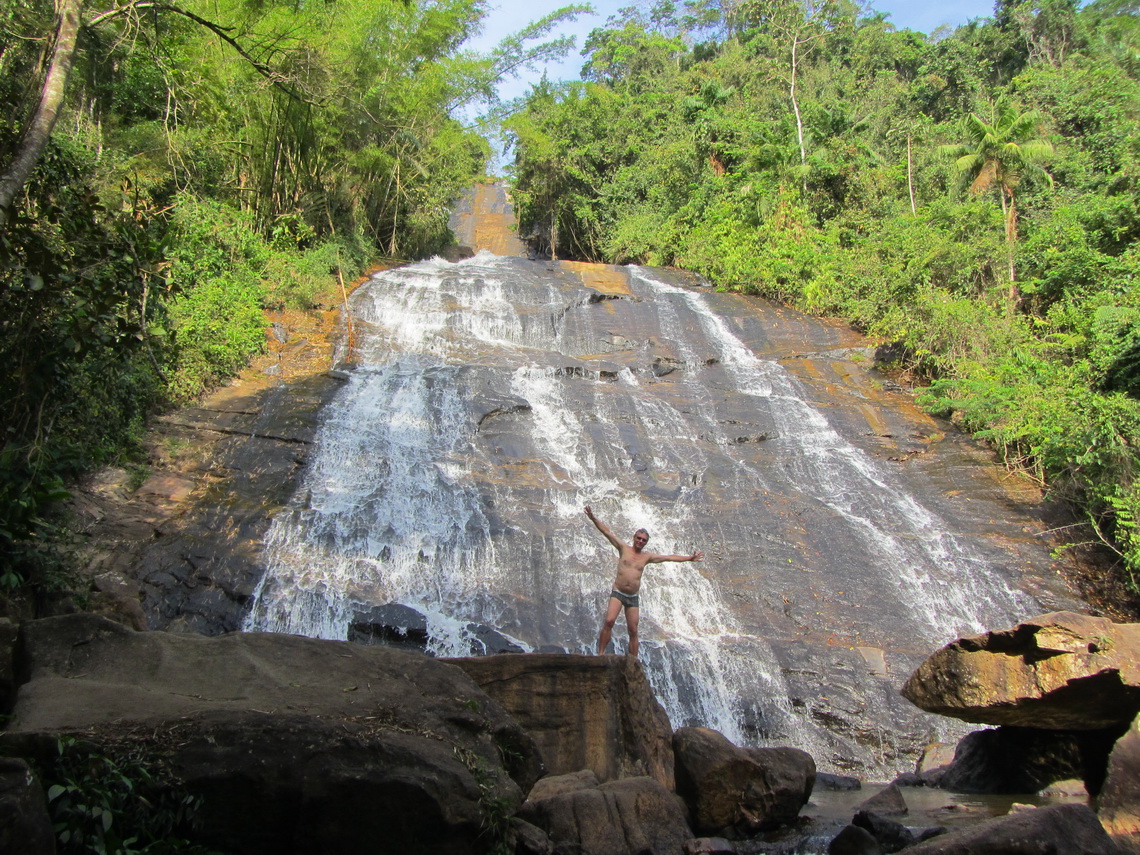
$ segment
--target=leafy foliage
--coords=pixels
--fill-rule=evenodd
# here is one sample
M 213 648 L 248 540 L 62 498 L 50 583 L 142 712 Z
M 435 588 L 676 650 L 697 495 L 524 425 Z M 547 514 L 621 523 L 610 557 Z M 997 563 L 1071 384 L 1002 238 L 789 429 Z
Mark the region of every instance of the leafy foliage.
M 72 737 L 58 739 L 56 754 L 44 767 L 42 777 L 47 787 L 48 805 L 61 853 L 83 855 L 94 852 L 106 855 L 208 855 L 209 850 L 189 843 L 182 835 L 193 827 L 200 800 L 168 784 L 138 749 L 125 749 L 114 756 L 86 745 Z

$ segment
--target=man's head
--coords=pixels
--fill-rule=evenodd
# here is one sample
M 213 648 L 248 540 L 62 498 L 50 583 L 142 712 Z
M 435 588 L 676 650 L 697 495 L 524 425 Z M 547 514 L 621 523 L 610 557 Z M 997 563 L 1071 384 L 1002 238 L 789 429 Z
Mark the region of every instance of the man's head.
M 636 551 L 641 551 L 647 543 L 649 539 L 649 535 L 646 529 L 640 527 L 635 533 L 633 539 L 633 546 Z

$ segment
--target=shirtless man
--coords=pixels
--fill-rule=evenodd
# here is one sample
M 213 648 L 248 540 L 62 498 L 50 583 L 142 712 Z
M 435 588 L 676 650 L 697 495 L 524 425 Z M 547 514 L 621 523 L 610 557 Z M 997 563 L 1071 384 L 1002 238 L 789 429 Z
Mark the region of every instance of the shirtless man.
M 643 552 L 650 536 L 645 529 L 639 529 L 634 534 L 632 546 L 618 539 L 607 526 L 594 515 L 589 505 L 584 508 L 586 515 L 619 553 L 617 574 L 598 642 L 598 655 L 603 654 L 610 641 L 613 627 L 620 611 L 624 606 L 629 640 L 628 654 L 636 658 L 639 648 L 638 626 L 639 616 L 639 600 L 638 593 L 645 566 L 651 563 L 700 561 L 704 553 L 698 550 L 690 555 L 663 555 Z

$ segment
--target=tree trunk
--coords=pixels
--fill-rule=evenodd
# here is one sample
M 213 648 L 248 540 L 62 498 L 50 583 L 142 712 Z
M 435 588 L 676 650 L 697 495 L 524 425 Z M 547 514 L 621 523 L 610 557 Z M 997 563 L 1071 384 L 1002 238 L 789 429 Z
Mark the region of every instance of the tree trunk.
M 803 196 L 806 203 L 807 192 L 806 171 L 806 151 L 804 142 L 803 125 L 796 95 L 797 71 L 797 53 L 799 42 L 798 33 L 794 33 L 792 40 L 791 65 L 790 95 L 796 120 L 801 166 L 805 173 L 801 177 Z
M 1006 222 L 1006 231 L 1009 275 L 1010 279 L 1009 294 L 1009 301 L 1011 309 L 1016 309 L 1020 303 L 1021 297 L 1016 281 L 1014 254 L 1017 238 L 1017 216 L 1014 192 L 1010 189 L 1009 193 L 1008 208 Z M 1005 197 L 1003 192 L 1003 203 Z
M 73 62 L 80 23 L 81 0 L 57 0 L 57 31 L 51 60 L 35 113 L 24 134 L 15 157 L 0 177 L 0 225 L 5 224 L 14 199 L 27 181 L 46 146 L 58 117 L 64 97 L 66 84 Z
M 908 187 L 912 216 L 916 216 L 916 207 L 913 180 L 912 151 L 912 139 L 910 134 L 907 135 L 907 167 Z

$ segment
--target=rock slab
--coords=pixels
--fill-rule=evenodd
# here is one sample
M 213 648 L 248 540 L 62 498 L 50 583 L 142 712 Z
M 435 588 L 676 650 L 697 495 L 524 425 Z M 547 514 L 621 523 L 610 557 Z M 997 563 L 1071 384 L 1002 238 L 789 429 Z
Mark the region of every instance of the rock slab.
M 381 839 L 396 852 L 468 853 L 485 847 L 493 813 L 512 813 L 542 770 L 537 748 L 512 719 L 461 670 L 424 656 L 389 649 L 284 635 L 234 633 L 212 638 L 156 632 L 135 632 L 104 618 L 80 613 L 23 624 L 20 670 L 28 679 L 20 686 L 11 724 L 0 742 L 5 753 L 28 756 L 53 746 L 58 735 L 70 733 L 110 753 L 123 746 L 141 750 L 180 787 L 202 798 L 200 842 L 234 853 L 326 853 L 369 850 Z
M 1125 729 L 1140 710 L 1140 624 L 1116 624 L 1109 620 L 1070 612 L 1057 612 L 1037 617 L 1011 628 L 955 641 L 930 656 L 912 675 L 901 690 L 904 697 L 926 711 L 979 723 L 1063 730 Z
M 674 764 L 671 724 L 636 659 L 620 656 L 587 656 L 571 654 L 502 655 L 442 660 L 460 667 L 516 720 L 540 748 L 548 772 L 554 776 L 591 769 L 601 782 L 629 777 L 650 776 L 667 789 L 674 788 Z

